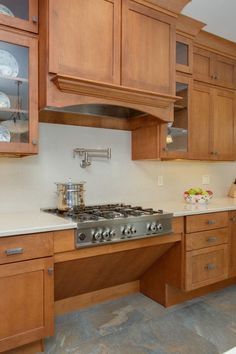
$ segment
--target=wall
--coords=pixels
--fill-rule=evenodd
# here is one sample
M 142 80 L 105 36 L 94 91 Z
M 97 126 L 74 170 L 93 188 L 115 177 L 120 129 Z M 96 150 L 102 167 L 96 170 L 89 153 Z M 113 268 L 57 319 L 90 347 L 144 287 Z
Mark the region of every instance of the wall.
M 202 175 L 209 174 L 211 179 L 210 189 L 212 189 L 217 197 L 225 196 L 232 181 L 236 176 L 236 163 L 177 162 L 167 162 L 149 161 L 135 162 L 131 161 L 130 133 L 121 131 L 91 128 L 44 124 L 40 124 L 40 155 L 23 158 L 0 158 L 0 181 L 1 185 L 0 204 L 0 212 L 15 210 L 36 210 L 42 207 L 54 206 L 56 202 L 56 187 L 54 182 L 63 182 L 70 177 L 75 181 L 86 181 L 86 204 L 96 203 L 132 201 L 137 204 L 143 201 L 155 201 L 174 200 L 182 200 L 182 192 L 190 187 L 201 186 Z M 112 147 L 112 157 L 111 161 L 94 159 L 91 166 L 86 169 L 79 168 L 80 158 L 73 159 L 72 152 L 75 147 L 99 148 Z M 160 187 L 157 184 L 157 175 L 162 175 L 164 179 L 164 186 Z

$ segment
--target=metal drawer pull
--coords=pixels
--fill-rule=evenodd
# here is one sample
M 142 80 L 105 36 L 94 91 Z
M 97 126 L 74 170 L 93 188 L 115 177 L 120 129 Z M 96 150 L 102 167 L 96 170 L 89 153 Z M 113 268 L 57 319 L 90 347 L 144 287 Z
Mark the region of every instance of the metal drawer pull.
M 7 249 L 5 252 L 7 256 L 19 254 L 23 254 L 24 250 L 23 248 L 15 248 L 11 249 Z
M 217 241 L 217 237 L 211 236 L 213 237 L 208 237 L 207 240 L 208 243 L 212 243 Z
M 209 225 L 213 225 L 217 223 L 215 220 L 208 220 L 207 223 Z
M 230 218 L 230 221 L 235 222 L 236 222 L 236 217 L 234 216 Z
M 212 270 L 216 269 L 216 265 L 214 264 L 207 264 L 205 267 L 206 270 Z
M 49 275 L 53 275 L 54 271 L 53 267 L 49 267 L 47 270 Z

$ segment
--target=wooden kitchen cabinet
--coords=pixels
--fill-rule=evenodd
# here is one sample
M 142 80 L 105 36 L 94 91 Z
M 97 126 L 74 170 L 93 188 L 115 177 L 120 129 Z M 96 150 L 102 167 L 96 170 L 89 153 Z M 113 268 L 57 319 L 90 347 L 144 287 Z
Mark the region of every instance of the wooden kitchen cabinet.
M 201 81 L 228 88 L 232 89 L 236 89 L 236 59 L 232 59 L 204 49 L 198 47 L 194 47 L 193 62 L 193 73 L 194 79 Z
M 189 125 L 189 142 L 190 158 L 195 159 L 222 161 L 225 160 L 236 160 L 235 147 L 235 121 L 236 115 L 235 96 L 235 92 L 195 82 L 193 86 L 192 95 L 192 101 Z
M 91 0 L 87 1 L 81 0 L 71 0 L 67 2 L 63 0 L 50 0 L 49 5 L 49 73 L 61 73 L 65 74 L 102 82 L 120 84 L 120 50 L 121 28 L 121 0 Z
M 0 32 L 0 49 L 5 57 L 12 63 L 6 71 L 3 70 L 0 80 L 1 101 L 0 108 L 0 154 L 13 155 L 17 155 L 22 156 L 37 153 L 38 149 L 38 39 L 25 34 L 9 32 L 1 27 Z
M 36 33 L 38 33 L 38 0 L 1 0 L 2 11 L 0 15 L 0 24 L 4 25 L 18 29 Z
M 192 74 L 193 70 L 193 40 L 191 39 L 177 34 L 176 37 L 176 70 L 182 72 L 190 74 Z
M 159 12 L 153 8 L 145 6 L 137 1 L 129 0 L 122 0 L 122 60 L 121 75 L 122 85 L 139 89 L 156 92 L 169 93 L 174 93 L 174 82 L 175 64 L 174 60 L 175 54 L 175 34 L 174 19 L 171 17 Z
M 230 230 L 228 226 L 229 224 L 229 216 L 228 212 L 219 212 L 217 213 L 213 213 L 189 216 L 186 217 L 185 222 L 185 227 L 186 231 L 185 238 L 185 290 L 189 291 L 222 281 L 229 277 L 229 250 Z
M 0 311 L 1 315 L 0 328 L 0 352 L 4 352 L 36 341 L 53 334 L 54 302 L 54 282 L 53 269 L 54 265 L 53 254 L 53 233 L 42 233 L 40 234 L 26 235 L 10 237 L 2 237 L 0 240 L 0 249 L 1 253 L 0 262 Z

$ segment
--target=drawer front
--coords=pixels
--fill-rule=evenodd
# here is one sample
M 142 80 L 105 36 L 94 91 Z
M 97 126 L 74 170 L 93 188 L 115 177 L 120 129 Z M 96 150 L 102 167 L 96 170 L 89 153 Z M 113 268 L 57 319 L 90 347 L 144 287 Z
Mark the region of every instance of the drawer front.
M 186 237 L 186 244 L 185 242 L 186 247 L 186 251 L 196 250 L 199 249 L 212 246 L 228 243 L 229 237 L 229 230 L 228 228 L 224 228 L 222 229 L 218 229 L 188 234 L 184 237 Z
M 191 290 L 199 288 L 207 285 L 212 284 L 225 279 L 228 277 L 228 245 L 221 245 L 213 247 L 209 248 L 206 248 L 202 250 L 187 252 L 186 257 L 186 290 Z
M 228 212 L 221 212 L 217 213 L 208 213 L 199 215 L 187 216 L 186 219 L 186 233 L 190 233 L 195 232 L 208 230 L 227 227 L 229 221 Z
M 0 238 L 0 264 L 10 263 L 24 260 L 45 257 L 53 255 L 53 233 L 41 233 L 39 234 L 25 235 L 21 236 L 7 237 Z

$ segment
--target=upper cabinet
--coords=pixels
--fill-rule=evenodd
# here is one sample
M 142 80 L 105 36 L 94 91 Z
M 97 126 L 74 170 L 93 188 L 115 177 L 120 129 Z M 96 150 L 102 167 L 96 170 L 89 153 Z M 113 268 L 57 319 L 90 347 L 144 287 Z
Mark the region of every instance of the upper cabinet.
M 8 27 L 1 27 L 0 32 L 0 154 L 22 156 L 37 153 L 38 149 L 38 39 L 21 31 L 8 31 Z
M 205 82 L 220 86 L 229 88 L 234 89 L 236 88 L 236 60 L 222 56 L 211 51 L 206 50 L 198 47 L 194 47 L 194 67 L 193 65 L 194 71 L 194 79 Z
M 31 32 L 38 33 L 38 0 L 1 0 L 0 9 L 0 24 Z
M 61 73 L 92 80 L 120 84 L 120 78 L 119 71 L 120 69 L 120 45 L 121 25 L 120 21 L 121 13 L 121 0 L 91 0 L 87 1 L 81 0 L 70 0 L 69 2 L 62 0 L 51 0 L 49 3 L 49 17 L 50 31 L 49 54 L 49 73 Z
M 148 91 L 167 93 L 174 93 L 174 68 L 175 64 L 174 60 L 175 52 L 174 44 L 175 38 L 175 20 L 165 14 L 159 12 L 149 7 L 141 5 L 142 1 L 122 0 L 122 60 L 121 73 L 122 85 Z

